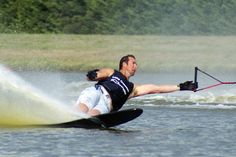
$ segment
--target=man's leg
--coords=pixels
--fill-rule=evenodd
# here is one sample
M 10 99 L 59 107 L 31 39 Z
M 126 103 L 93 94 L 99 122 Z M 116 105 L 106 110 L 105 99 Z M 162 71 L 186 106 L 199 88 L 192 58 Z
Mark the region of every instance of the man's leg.
M 90 111 L 86 104 L 82 103 L 80 103 L 74 106 L 75 110 L 81 112 L 86 113 L 92 116 L 95 116 L 101 114 L 101 113 L 99 110 L 95 109 L 91 109 Z
M 96 109 L 92 109 L 90 110 L 89 110 L 88 114 L 92 116 L 95 116 L 100 114 L 102 113 L 98 110 Z
M 96 104 L 99 99 L 98 91 L 94 88 L 96 87 L 89 87 L 82 91 L 75 105 L 74 104 L 74 109 L 77 111 L 85 113 L 88 113 L 90 109 L 92 109 Z
M 110 111 L 107 103 L 109 102 L 106 102 L 103 95 L 100 97 L 100 99 L 97 105 L 93 108 L 89 110 L 88 114 L 92 116 L 95 116 L 100 114 L 109 113 Z
M 80 111 L 81 112 L 87 113 L 89 110 L 89 109 L 86 104 L 82 103 L 81 103 L 76 106 L 76 110 Z

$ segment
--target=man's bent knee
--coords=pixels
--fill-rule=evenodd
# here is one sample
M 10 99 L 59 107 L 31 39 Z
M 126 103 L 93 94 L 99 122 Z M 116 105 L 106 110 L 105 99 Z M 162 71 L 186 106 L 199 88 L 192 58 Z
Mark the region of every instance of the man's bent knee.
M 88 113 L 89 115 L 94 116 L 101 114 L 101 112 L 99 110 L 95 109 L 91 109 Z
M 89 109 L 86 104 L 80 103 L 81 104 L 76 104 L 74 108 L 75 108 L 75 110 L 86 113 L 90 110 Z

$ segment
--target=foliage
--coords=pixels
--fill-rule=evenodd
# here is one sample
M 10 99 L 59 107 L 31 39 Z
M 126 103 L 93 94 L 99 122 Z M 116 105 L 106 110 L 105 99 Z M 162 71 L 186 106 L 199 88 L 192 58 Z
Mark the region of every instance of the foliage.
M 7 33 L 65 33 L 88 34 L 147 34 L 170 35 L 236 35 L 236 0 L 144 0 L 71 0 L 4 0 L 0 0 L 0 33 Z

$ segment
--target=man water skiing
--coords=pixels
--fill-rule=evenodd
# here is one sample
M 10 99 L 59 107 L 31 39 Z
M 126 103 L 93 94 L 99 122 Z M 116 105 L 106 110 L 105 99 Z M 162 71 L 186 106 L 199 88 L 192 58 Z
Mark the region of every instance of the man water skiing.
M 129 81 L 129 78 L 134 75 L 137 69 L 137 65 L 135 56 L 131 55 L 127 55 L 122 57 L 119 64 L 119 71 L 109 68 L 96 69 L 88 72 L 87 75 L 87 79 L 90 81 L 98 81 L 95 86 L 87 88 L 82 92 L 77 101 L 74 107 L 78 111 L 86 113 L 92 116 L 107 113 L 113 111 L 118 111 L 125 103 L 129 99 L 135 97 L 149 94 L 164 93 L 170 93 L 170 92 L 187 90 L 194 91 L 198 87 L 197 83 L 193 83 L 193 81 L 187 81 L 178 85 L 158 85 L 150 84 L 138 85 L 133 83 Z

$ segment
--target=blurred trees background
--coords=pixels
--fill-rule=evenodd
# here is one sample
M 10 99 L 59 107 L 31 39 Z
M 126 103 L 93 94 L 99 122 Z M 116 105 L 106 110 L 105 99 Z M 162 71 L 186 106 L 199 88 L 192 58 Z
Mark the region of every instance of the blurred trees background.
M 172 35 L 236 35 L 236 0 L 0 0 L 0 33 L 52 33 L 85 34 L 141 34 Z

